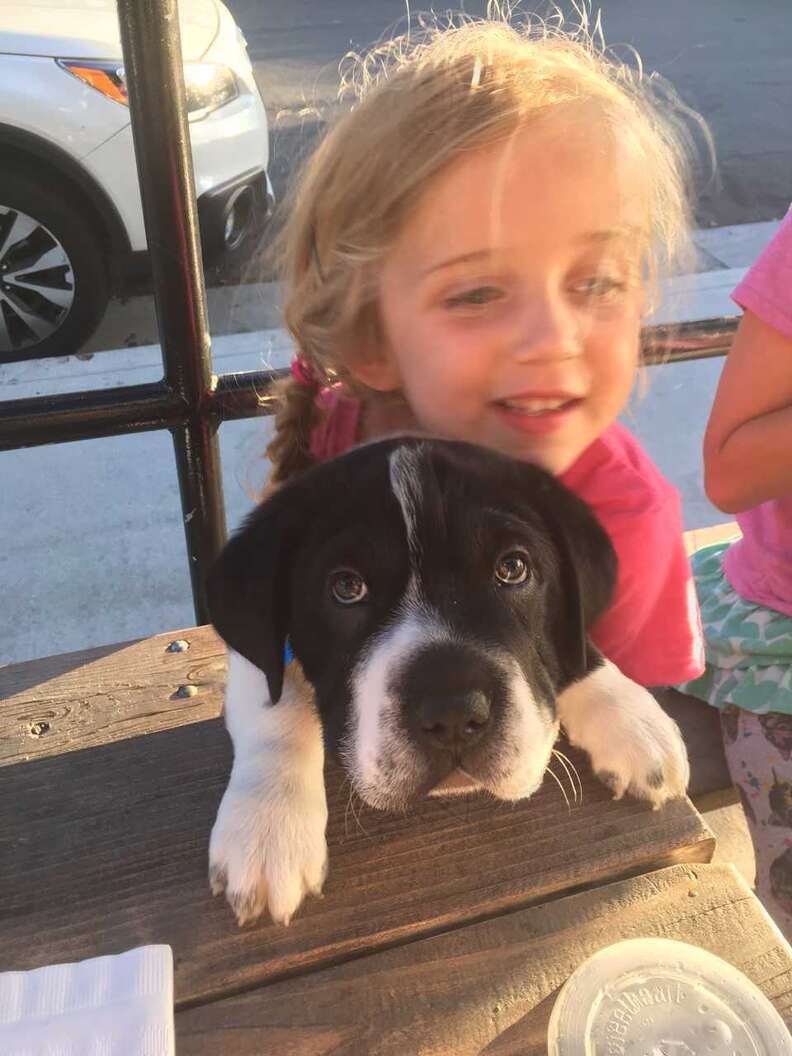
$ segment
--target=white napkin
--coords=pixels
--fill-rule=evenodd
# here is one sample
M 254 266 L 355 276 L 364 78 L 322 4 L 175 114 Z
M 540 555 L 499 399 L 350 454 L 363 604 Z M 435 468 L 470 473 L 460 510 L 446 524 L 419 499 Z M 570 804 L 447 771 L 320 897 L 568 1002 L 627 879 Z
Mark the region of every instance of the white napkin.
M 115 956 L 106 956 L 73 963 L 49 966 L 25 972 L 0 973 L 0 1055 L 5 1056 L 174 1056 L 173 983 L 172 952 L 170 946 L 157 945 L 137 948 Z

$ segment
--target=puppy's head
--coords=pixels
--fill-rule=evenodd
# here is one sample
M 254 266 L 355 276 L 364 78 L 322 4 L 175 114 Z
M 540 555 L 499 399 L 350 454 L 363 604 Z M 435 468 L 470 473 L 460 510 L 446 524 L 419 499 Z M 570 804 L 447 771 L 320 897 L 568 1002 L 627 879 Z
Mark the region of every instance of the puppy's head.
M 360 796 L 374 807 L 401 808 L 422 793 L 478 786 L 505 800 L 529 796 L 540 784 L 558 728 L 555 703 L 558 693 L 599 661 L 587 638 L 587 630 L 609 603 L 615 577 L 615 556 L 606 534 L 586 506 L 542 469 L 464 443 L 396 438 L 364 446 L 316 467 L 284 486 L 258 508 L 227 545 L 210 574 L 208 589 L 212 621 L 226 643 L 265 673 L 274 706 L 281 696 L 287 639 L 313 687 L 328 749 L 339 753 Z

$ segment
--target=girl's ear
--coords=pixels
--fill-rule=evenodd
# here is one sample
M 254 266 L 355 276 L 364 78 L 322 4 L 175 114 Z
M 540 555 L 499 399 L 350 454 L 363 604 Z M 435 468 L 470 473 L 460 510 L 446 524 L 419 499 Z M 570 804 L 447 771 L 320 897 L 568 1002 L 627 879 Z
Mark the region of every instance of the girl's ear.
M 344 358 L 347 369 L 355 379 L 370 389 L 384 393 L 398 391 L 401 387 L 401 377 L 396 363 L 392 356 L 386 351 L 379 350 L 375 353 L 371 353 L 366 350 L 361 350 Z

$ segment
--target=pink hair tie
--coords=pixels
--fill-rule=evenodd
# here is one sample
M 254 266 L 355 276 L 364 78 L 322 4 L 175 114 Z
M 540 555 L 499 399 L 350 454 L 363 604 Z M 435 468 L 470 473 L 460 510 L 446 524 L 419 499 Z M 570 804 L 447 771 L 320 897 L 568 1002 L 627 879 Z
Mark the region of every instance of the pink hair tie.
M 293 377 L 298 383 L 309 388 L 317 384 L 316 374 L 313 369 L 307 362 L 301 353 L 291 363 L 290 369 Z

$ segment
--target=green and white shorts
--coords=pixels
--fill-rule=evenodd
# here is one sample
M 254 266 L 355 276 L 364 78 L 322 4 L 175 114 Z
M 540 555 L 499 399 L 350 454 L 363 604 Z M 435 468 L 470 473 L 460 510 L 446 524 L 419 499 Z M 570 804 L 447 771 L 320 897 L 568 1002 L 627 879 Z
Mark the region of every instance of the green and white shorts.
M 729 544 L 719 543 L 696 552 L 690 559 L 701 612 L 706 648 L 706 669 L 703 675 L 678 687 L 681 691 L 700 698 L 721 709 L 730 703 L 742 709 L 762 714 L 773 712 L 792 715 L 792 619 L 780 613 L 744 600 L 733 589 L 723 571 L 723 557 Z

